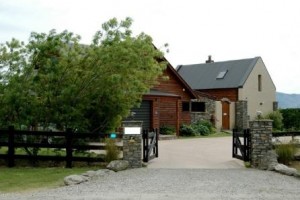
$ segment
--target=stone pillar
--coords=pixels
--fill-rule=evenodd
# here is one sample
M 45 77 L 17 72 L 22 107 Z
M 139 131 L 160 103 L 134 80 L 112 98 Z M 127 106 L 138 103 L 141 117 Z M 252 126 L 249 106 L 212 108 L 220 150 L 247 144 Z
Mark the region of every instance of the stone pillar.
M 137 168 L 142 167 L 142 134 L 125 134 L 123 131 L 123 160 L 127 160 L 129 163 L 130 168 Z M 138 121 L 124 121 L 123 124 L 123 128 L 126 127 L 140 127 L 142 131 L 142 123 Z
M 240 130 L 247 129 L 248 127 L 248 114 L 247 101 L 237 101 L 235 104 L 235 125 L 236 129 Z
M 262 162 L 266 155 L 268 151 L 272 149 L 272 120 L 257 120 L 253 121 L 248 122 L 250 126 L 251 142 L 251 164 L 254 168 L 258 168 L 261 166 Z

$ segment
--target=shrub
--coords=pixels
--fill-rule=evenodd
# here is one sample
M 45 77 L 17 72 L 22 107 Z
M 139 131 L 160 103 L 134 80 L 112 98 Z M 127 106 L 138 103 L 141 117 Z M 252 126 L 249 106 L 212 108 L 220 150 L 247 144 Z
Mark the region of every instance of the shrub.
M 291 130 L 300 130 L 300 108 L 290 108 L 288 109 L 280 109 L 280 111 L 283 117 L 283 123 L 284 129 Z
M 116 145 L 114 140 L 112 139 L 107 138 L 106 140 L 105 138 L 105 145 L 106 143 L 105 148 L 106 152 L 105 161 L 108 162 L 115 160 L 118 160 L 119 158 L 119 154 L 120 152 Z
M 294 158 L 294 154 L 296 153 L 296 149 L 294 144 L 293 143 L 289 143 L 287 144 L 279 144 L 275 146 L 276 153 L 278 154 L 278 162 L 288 165 Z
M 283 117 L 281 113 L 279 112 L 281 111 L 276 110 L 278 111 L 274 111 L 268 114 L 267 114 L 265 118 L 268 119 L 274 120 L 273 121 L 273 129 L 278 130 L 282 130 L 283 126 Z
M 201 135 L 206 136 L 210 134 L 210 132 L 209 128 L 201 124 L 196 124 L 198 125 L 194 125 L 194 130 L 195 130 L 197 135 Z
M 197 123 L 192 124 L 193 127 L 199 136 L 200 135 L 206 136 L 214 132 L 215 132 L 215 130 L 211 122 L 204 120 L 200 120 L 196 122 Z
M 173 127 L 164 125 L 161 127 L 160 128 L 160 134 L 165 135 L 174 135 L 174 134 L 176 131 L 177 130 Z
M 201 135 L 206 136 L 214 132 L 215 130 L 211 122 L 203 120 L 202 120 L 197 121 L 197 122 L 190 125 L 182 125 L 180 129 L 180 135 L 185 136 L 199 136 Z
M 180 135 L 183 136 L 194 136 L 196 135 L 196 131 L 194 129 L 191 125 L 187 125 L 183 124 L 182 126 L 181 124 L 180 131 Z

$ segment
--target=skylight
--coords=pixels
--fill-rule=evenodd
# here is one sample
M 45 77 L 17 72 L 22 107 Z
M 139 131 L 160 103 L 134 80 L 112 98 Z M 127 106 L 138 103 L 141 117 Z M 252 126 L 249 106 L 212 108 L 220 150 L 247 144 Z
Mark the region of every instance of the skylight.
M 219 72 L 218 77 L 217 75 L 216 79 L 223 79 L 228 71 L 229 70 L 227 70 Z

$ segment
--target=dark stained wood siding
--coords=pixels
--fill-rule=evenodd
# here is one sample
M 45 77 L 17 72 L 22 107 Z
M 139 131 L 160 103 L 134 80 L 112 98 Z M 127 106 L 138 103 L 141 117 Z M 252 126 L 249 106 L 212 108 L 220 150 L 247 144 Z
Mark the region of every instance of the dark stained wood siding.
M 217 100 L 220 100 L 224 98 L 228 98 L 230 101 L 234 102 L 238 101 L 238 89 L 236 88 L 231 88 L 227 89 L 213 89 L 201 90 L 197 90 L 199 91 L 213 96 L 216 97 Z
M 153 89 L 154 89 L 177 95 L 181 97 L 182 101 L 189 101 L 191 98 L 191 96 L 187 91 L 185 87 L 172 72 L 171 69 L 168 68 L 164 71 L 163 76 L 162 76 L 158 78 L 158 84 L 153 87 Z M 167 79 L 163 78 L 165 77 L 169 78 Z
M 182 113 L 177 111 L 179 111 L 179 105 L 178 107 L 179 101 L 179 99 L 176 99 L 168 97 L 164 97 L 160 99 L 160 104 L 159 108 L 160 112 L 160 126 L 164 126 L 164 125 L 173 127 L 177 129 L 179 128 L 179 113 Z
M 152 101 L 152 118 L 151 122 L 153 128 L 158 128 L 164 125 L 169 126 L 176 128 L 177 136 L 179 133 L 179 126 L 182 124 L 191 124 L 191 117 L 190 112 L 182 112 L 182 101 L 189 101 L 195 97 L 188 90 L 185 85 L 174 73 L 174 72 L 169 68 L 173 66 L 168 66 L 161 77 L 158 78 L 157 83 L 152 89 L 171 94 L 177 96 L 160 96 L 144 95 L 143 100 L 148 100 Z

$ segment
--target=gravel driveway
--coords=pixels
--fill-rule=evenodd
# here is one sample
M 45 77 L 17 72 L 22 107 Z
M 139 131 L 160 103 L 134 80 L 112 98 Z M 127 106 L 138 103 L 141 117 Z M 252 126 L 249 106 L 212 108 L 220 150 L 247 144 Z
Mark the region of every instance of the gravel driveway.
M 299 199 L 300 195 L 300 183 L 299 179 L 267 171 L 262 171 L 251 169 L 152 169 L 143 168 L 128 170 L 112 174 L 108 176 L 93 180 L 80 185 L 64 187 L 34 193 L 12 194 L 0 194 L 0 199 L 7 200 L 23 199 L 34 200 L 88 200 L 109 199 L 126 200 L 124 199 L 143 200 L 151 200 L 158 199 L 162 200 L 185 199 L 254 199 L 271 200 L 278 199 L 283 200 L 294 199 Z
M 214 169 L 218 168 L 221 169 L 240 168 L 244 168 L 244 163 L 237 159 L 232 158 L 232 137 L 221 137 L 217 138 L 204 138 L 188 139 L 166 140 L 159 141 L 159 157 L 150 161 L 148 165 L 149 168 L 181 168 L 193 168 Z
M 300 180 L 296 178 L 283 175 L 273 172 L 244 168 L 243 162 L 231 158 L 231 137 L 226 138 L 202 139 L 192 139 L 168 141 L 159 141 L 159 158 L 154 160 L 149 163 L 148 168 L 135 169 L 118 172 L 105 177 L 95 179 L 80 185 L 64 187 L 48 190 L 18 194 L 0 194 L 0 199 L 7 200 L 25 199 L 32 200 L 96 200 L 100 199 L 135 200 L 152 200 L 157 199 L 162 200 L 185 199 L 183 200 L 196 199 L 244 199 L 279 200 L 300 199 Z

